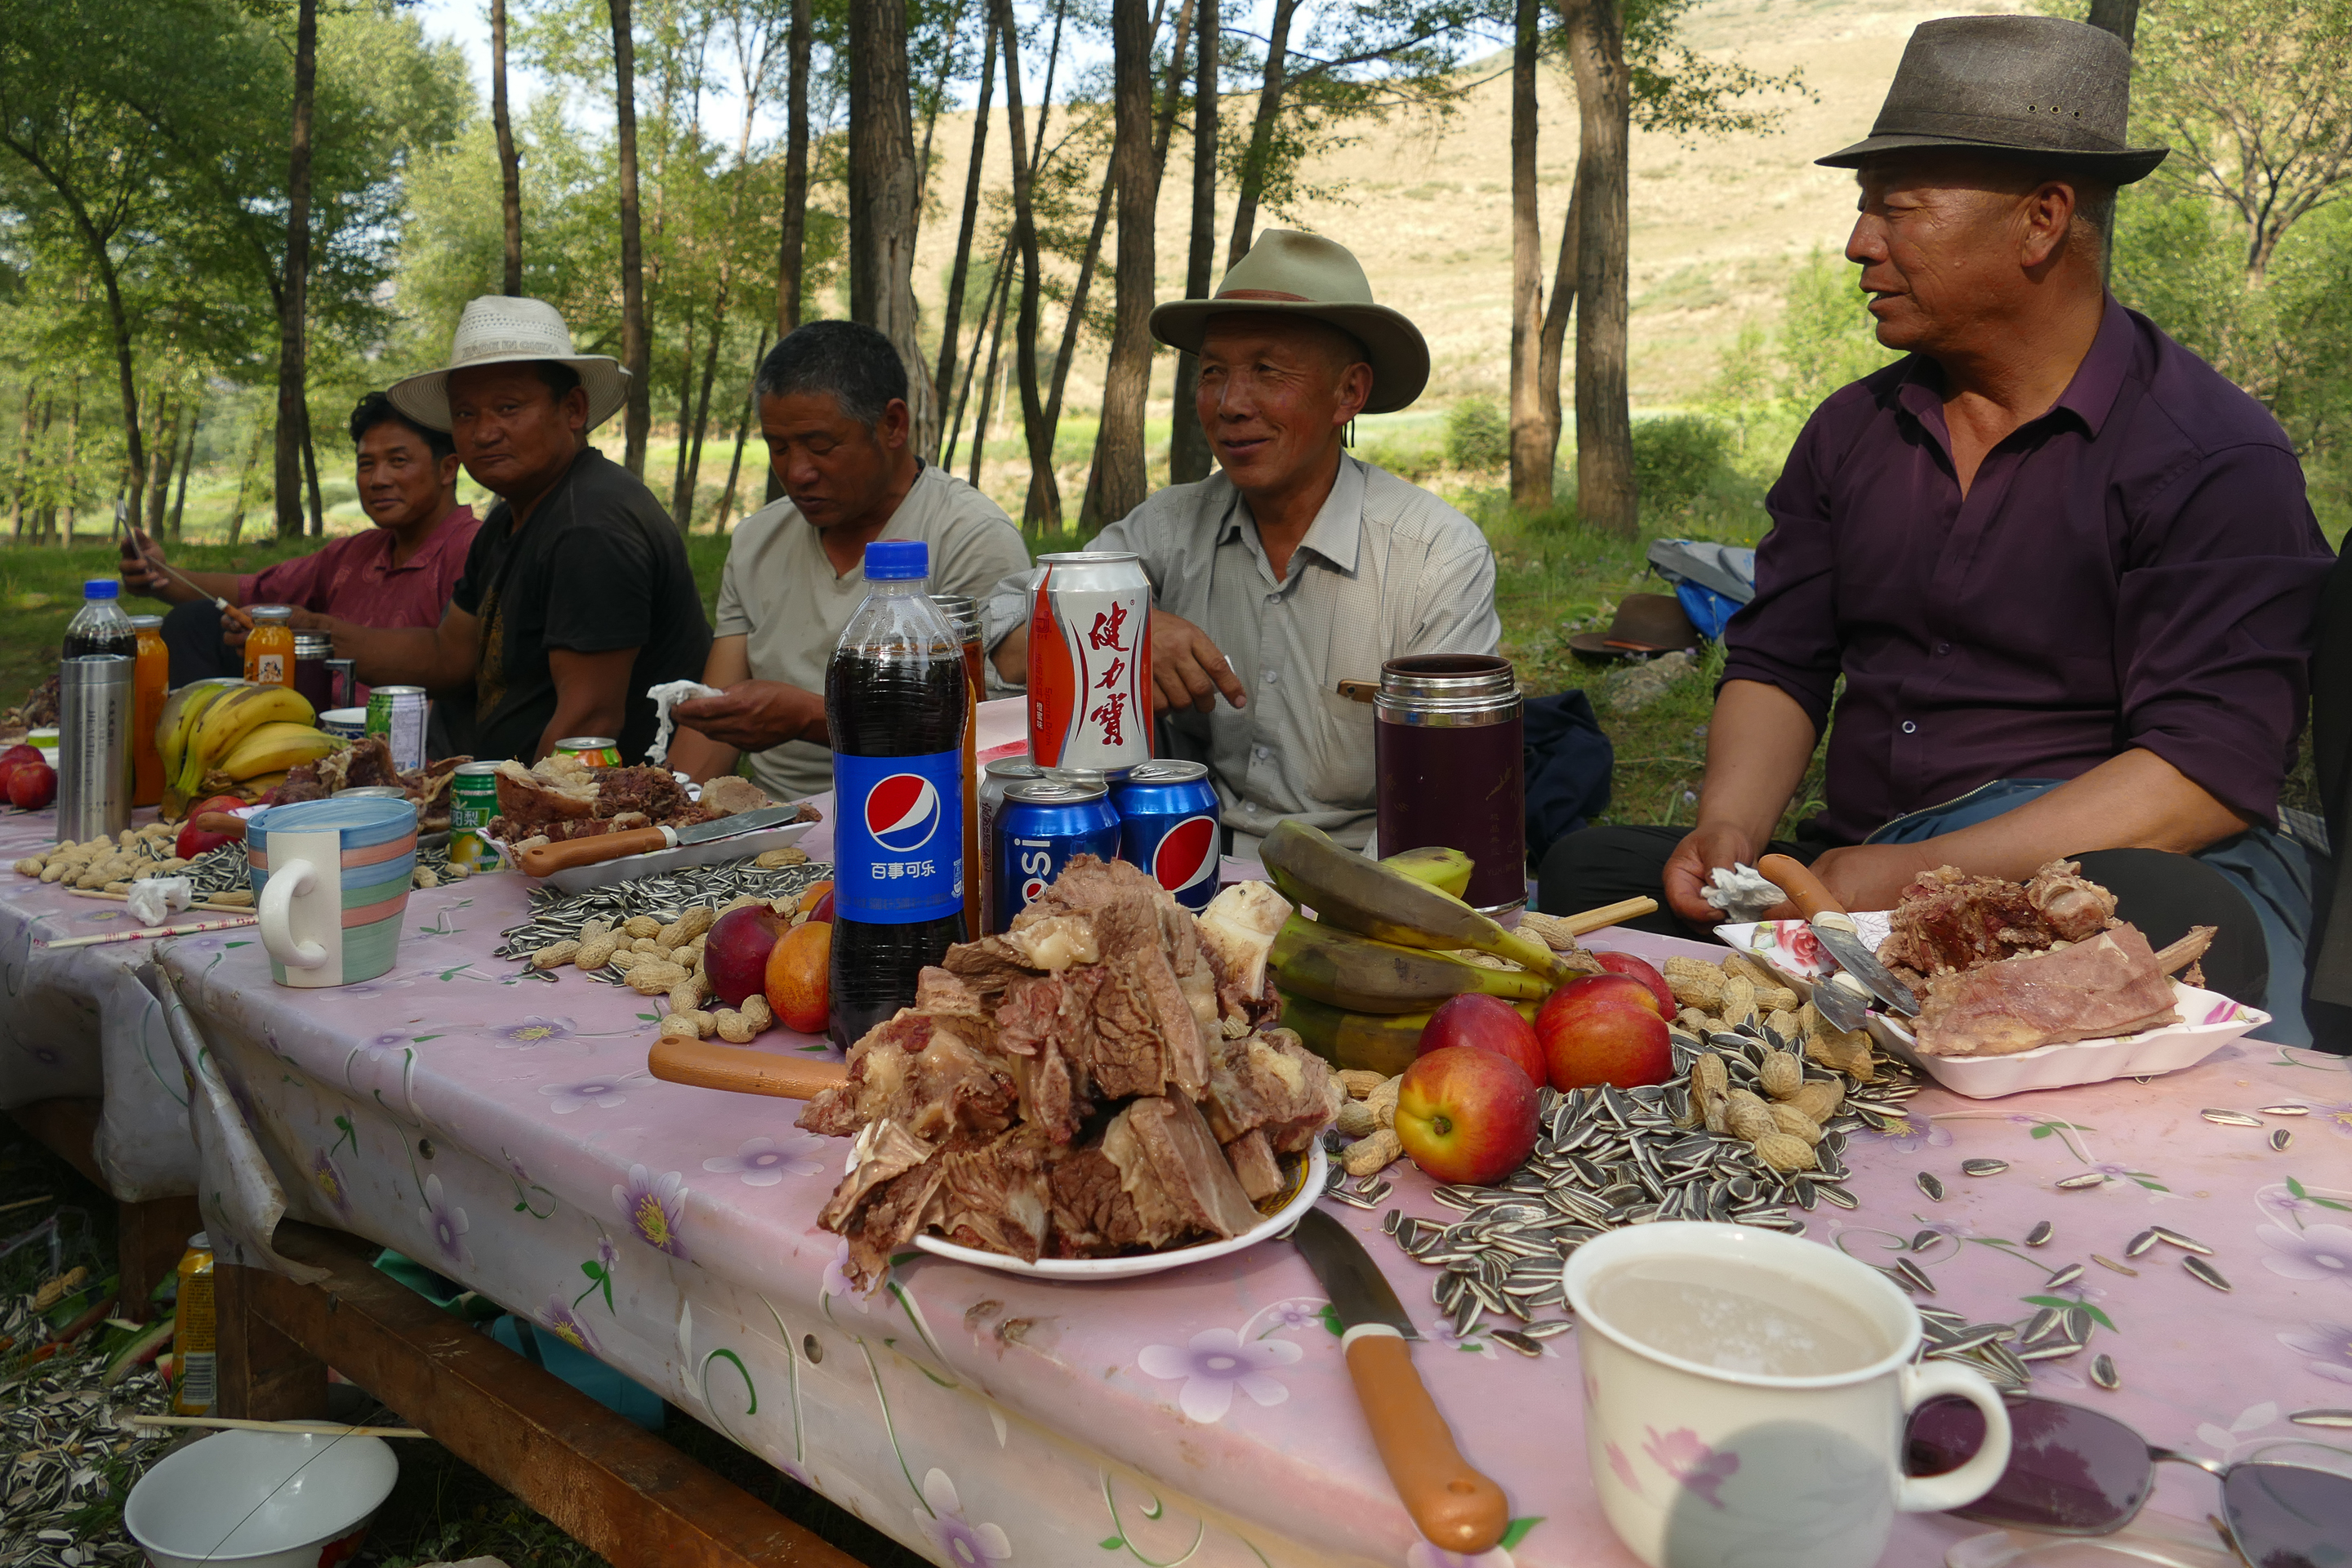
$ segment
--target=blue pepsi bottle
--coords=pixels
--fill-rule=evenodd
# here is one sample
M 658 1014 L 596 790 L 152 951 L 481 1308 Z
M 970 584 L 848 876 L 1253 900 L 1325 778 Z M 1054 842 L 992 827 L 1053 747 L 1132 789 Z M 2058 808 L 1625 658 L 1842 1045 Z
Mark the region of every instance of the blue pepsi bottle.
M 919 972 L 967 936 L 962 910 L 964 867 L 962 743 L 967 717 L 965 665 L 960 639 L 927 595 L 928 546 L 920 541 L 877 541 L 866 546 L 864 564 L 869 593 L 847 625 L 828 667 L 824 698 L 835 759 L 835 919 L 829 958 L 830 1037 L 842 1049 L 915 1000 Z

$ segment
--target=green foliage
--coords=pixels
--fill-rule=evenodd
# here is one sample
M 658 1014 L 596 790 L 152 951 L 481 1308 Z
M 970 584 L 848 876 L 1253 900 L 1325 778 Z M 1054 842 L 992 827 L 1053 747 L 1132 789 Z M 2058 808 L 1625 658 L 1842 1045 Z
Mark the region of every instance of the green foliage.
M 1510 436 L 1508 417 L 1501 405 L 1492 399 L 1472 397 L 1456 403 L 1446 416 L 1445 448 L 1447 462 L 1454 468 L 1467 473 L 1488 474 L 1502 470 L 1509 461 Z
M 1779 395 L 1808 411 L 1833 392 L 1900 357 L 1880 345 L 1857 286 L 1854 266 L 1817 247 L 1792 275 L 1784 295 L 1778 346 L 1781 371 Z
M 1678 37 L 1681 22 L 1697 0 L 1628 0 L 1623 8 L 1624 48 L 1630 78 L 1633 120 L 1640 129 L 1672 133 L 1689 146 L 1704 136 L 1758 133 L 1776 128 L 1787 118 L 1785 107 L 1760 108 L 1734 101 L 1765 93 L 1786 92 L 1817 104 L 1820 96 L 1805 85 L 1801 67 L 1779 76 L 1761 73 L 1735 58 L 1716 58 L 1692 51 Z
M 1637 420 L 1631 430 L 1634 468 L 1643 506 L 1667 510 L 1682 508 L 1732 477 L 1728 458 L 1730 435 L 1713 419 L 1696 414 Z

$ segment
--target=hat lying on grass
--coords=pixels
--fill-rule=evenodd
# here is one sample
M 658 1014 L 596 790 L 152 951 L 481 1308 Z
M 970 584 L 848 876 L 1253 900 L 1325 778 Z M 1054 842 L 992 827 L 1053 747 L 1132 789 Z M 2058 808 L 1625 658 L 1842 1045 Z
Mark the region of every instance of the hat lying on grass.
M 1696 648 L 1701 642 L 1700 635 L 1675 595 L 1634 593 L 1622 598 L 1607 632 L 1577 634 L 1568 639 L 1570 647 L 1580 655 L 1599 658 L 1612 658 Z

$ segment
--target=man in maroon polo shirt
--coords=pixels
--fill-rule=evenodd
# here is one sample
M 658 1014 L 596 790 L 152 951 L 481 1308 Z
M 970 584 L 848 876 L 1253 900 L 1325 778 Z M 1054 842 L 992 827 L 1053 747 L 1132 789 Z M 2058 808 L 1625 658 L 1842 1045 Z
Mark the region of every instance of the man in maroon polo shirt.
M 1646 890 L 1669 905 L 1659 930 L 1703 929 L 1724 918 L 1702 898 L 1710 872 L 1778 849 L 1807 860 L 1851 910 L 1889 909 L 1915 874 L 1941 866 L 2019 879 L 2051 859 L 2078 856 L 2158 943 L 2200 922 L 2221 927 L 2204 970 L 2217 988 L 2276 1014 L 2269 1038 L 2305 1040 L 2299 998 L 2311 869 L 2301 848 L 2274 831 L 2279 789 L 2305 717 L 2315 605 L 2332 557 L 2313 519 L 2295 452 L 2265 409 L 2104 289 L 2101 226 L 2117 187 L 2149 174 L 2166 152 L 2124 145 L 2129 53 L 2112 35 L 2056 17 L 1948 17 L 1916 30 L 1872 136 L 1820 162 L 1857 171 L 1860 215 L 1848 245 L 1882 342 L 1907 357 L 1834 394 L 1813 413 L 1767 500 L 1773 527 L 1759 549 L 1757 597 L 1729 626 L 1696 826 L 1591 829 L 1557 846 L 1542 867 L 1540 908 L 1564 912 Z M 1769 842 L 1832 716 L 1823 809 L 1788 845 Z
M 140 531 L 123 542 L 121 576 L 126 588 L 174 604 L 162 628 L 172 657 L 173 685 L 205 677 L 242 675 L 242 635 L 211 605 L 215 595 L 236 605 L 282 604 L 374 626 L 408 627 L 437 626 L 460 576 L 478 523 L 471 509 L 455 500 L 458 463 L 450 437 L 408 421 L 380 391 L 363 397 L 352 416 L 360 503 L 374 526 L 255 574 L 183 572 L 202 595 L 163 571 L 163 547 Z

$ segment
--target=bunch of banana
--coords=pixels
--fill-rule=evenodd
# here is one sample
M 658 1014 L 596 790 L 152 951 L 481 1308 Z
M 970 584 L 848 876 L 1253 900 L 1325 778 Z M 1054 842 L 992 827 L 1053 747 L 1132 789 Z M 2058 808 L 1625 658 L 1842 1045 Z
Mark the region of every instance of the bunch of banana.
M 348 743 L 316 728 L 314 709 L 300 693 L 280 685 L 236 682 L 205 698 L 194 692 L 175 720 L 182 731 L 176 749 L 177 767 L 172 766 L 175 750 L 158 734 L 171 785 L 183 807 L 210 785 L 218 793 L 246 794 L 251 782 L 309 763 L 344 747 Z M 174 721 L 168 700 L 163 721 Z
M 190 738 L 204 710 L 229 690 L 247 683 L 232 678 L 211 678 L 195 681 L 170 692 L 159 718 L 153 739 L 161 755 L 165 784 L 164 816 L 174 819 L 184 814 L 188 799 L 178 788 Z
M 1531 935 L 1507 931 L 1433 881 L 1451 875 L 1457 858 L 1466 888 L 1469 858 L 1420 851 L 1403 863 L 1370 860 L 1336 843 L 1318 829 L 1287 819 L 1265 839 L 1260 855 L 1277 889 L 1296 905 L 1311 906 L 1319 923 L 1396 947 L 1445 952 L 1465 950 L 1489 953 L 1523 967 L 1546 993 L 1569 973 L 1548 946 Z
M 1370 1069 L 1389 1078 L 1403 1072 L 1417 1057 L 1421 1034 L 1433 1015 L 1431 1011 L 1379 1015 L 1346 1011 L 1283 989 L 1281 1025 L 1297 1033 L 1306 1046 L 1341 1069 Z M 1510 1004 L 1532 1023 L 1539 1004 L 1531 1000 Z

